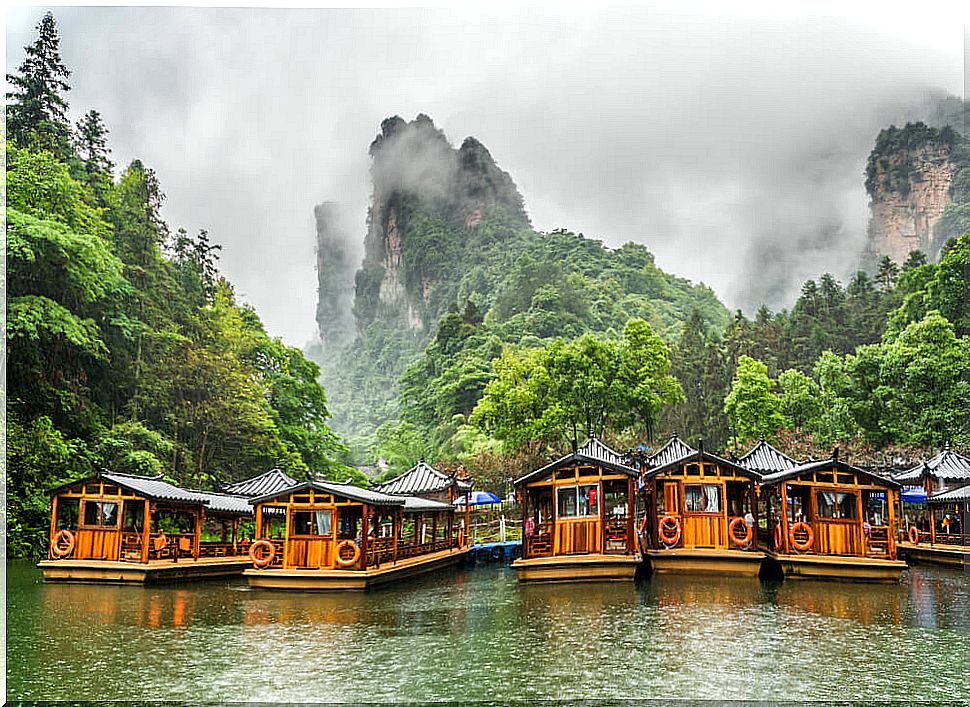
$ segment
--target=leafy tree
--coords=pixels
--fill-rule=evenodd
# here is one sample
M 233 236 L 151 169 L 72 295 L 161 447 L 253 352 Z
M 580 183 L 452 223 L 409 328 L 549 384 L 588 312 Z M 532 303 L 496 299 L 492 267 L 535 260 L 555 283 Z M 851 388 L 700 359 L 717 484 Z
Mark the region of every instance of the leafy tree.
M 742 445 L 760 437 L 770 437 L 780 427 L 784 425 L 785 420 L 780 410 L 780 402 L 777 396 L 772 394 L 772 388 L 777 384 L 769 377 L 766 365 L 747 356 L 741 356 L 729 392 L 724 401 L 724 410 L 734 427 L 734 444 Z
M 112 172 L 114 165 L 110 158 L 110 151 L 107 144 L 108 131 L 99 112 L 92 109 L 78 121 L 75 133 L 75 149 L 84 171 L 85 181 L 97 197 L 101 205 L 105 207 L 112 182 Z
M 796 369 L 788 369 L 780 374 L 778 381 L 781 389 L 780 404 L 779 410 L 785 418 L 786 425 L 796 430 L 800 429 L 814 421 L 819 412 L 819 396 L 818 385 L 809 377 Z
M 17 74 L 7 74 L 7 81 L 15 89 L 5 94 L 8 100 L 7 115 L 7 133 L 19 147 L 32 146 L 53 152 L 63 159 L 70 157 L 70 129 L 66 114 L 68 106 L 63 94 L 71 89 L 67 81 L 71 73 L 62 62 L 60 55 L 60 41 L 55 20 L 52 12 L 47 12 L 37 25 L 38 35 L 34 43 L 25 48 L 26 57 L 20 66 Z

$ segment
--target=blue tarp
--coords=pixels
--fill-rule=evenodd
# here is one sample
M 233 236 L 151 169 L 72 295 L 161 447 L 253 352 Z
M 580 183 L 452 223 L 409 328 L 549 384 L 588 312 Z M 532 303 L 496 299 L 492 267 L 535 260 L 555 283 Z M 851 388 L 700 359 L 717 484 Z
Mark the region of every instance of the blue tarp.
M 469 504 L 470 506 L 479 505 L 500 504 L 502 501 L 498 496 L 492 493 L 483 491 L 474 491 L 470 493 Z M 453 502 L 457 505 L 464 505 L 465 496 L 461 496 Z
M 901 495 L 901 502 L 913 504 L 925 504 L 927 497 L 925 490 L 919 487 L 913 487 L 911 488 L 905 488 Z

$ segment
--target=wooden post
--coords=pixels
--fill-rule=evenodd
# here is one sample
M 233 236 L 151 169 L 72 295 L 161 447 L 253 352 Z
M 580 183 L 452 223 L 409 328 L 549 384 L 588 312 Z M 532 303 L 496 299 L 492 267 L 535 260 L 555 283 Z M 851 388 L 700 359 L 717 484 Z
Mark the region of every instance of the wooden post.
M 628 478 L 627 501 L 627 533 L 626 554 L 633 554 L 635 546 L 635 488 L 633 476 Z
M 361 546 L 360 569 L 366 570 L 367 566 L 368 538 L 370 522 L 369 515 L 370 510 L 368 504 L 362 504 L 361 539 Z
M 758 500 L 759 496 L 756 482 L 752 478 L 749 482 L 749 495 L 750 511 L 754 519 L 753 533 L 754 533 L 749 549 L 753 550 L 757 550 L 758 544 L 759 516 L 759 504 Z
M 204 506 L 199 508 L 195 516 L 193 551 L 193 559 L 198 560 L 200 555 L 201 545 L 201 533 L 205 510 Z
M 887 549 L 888 558 L 891 560 L 896 560 L 895 504 L 900 501 L 897 493 L 894 489 L 886 488 L 887 497 L 888 527 L 887 532 L 888 536 Z
M 147 564 L 149 560 L 150 540 L 150 527 L 151 503 L 149 499 L 145 499 L 144 504 L 143 519 L 142 542 L 141 562 Z
M 400 519 L 402 512 L 397 508 L 392 509 L 392 527 L 393 549 L 393 563 L 396 564 L 398 552 L 398 546 L 400 534 Z
M 470 516 L 470 488 L 465 491 L 464 517 L 465 515 L 465 530 L 466 544 L 470 544 L 471 537 Z
M 861 537 L 861 557 L 867 557 L 867 550 L 866 546 L 867 542 L 867 537 L 862 526 L 867 522 L 863 514 L 862 496 L 863 492 L 863 489 L 858 489 L 856 494 L 857 498 L 856 506 L 857 506 L 857 519 L 856 527 Z
M 782 482 L 779 487 L 779 492 L 781 503 L 781 513 L 782 543 L 782 548 L 783 554 L 790 554 L 788 532 L 788 515 L 787 492 L 787 482 Z
M 262 538 L 262 512 L 263 508 L 262 504 L 257 504 L 255 511 L 255 523 L 254 536 L 253 541 L 257 540 Z
M 437 540 L 437 522 L 438 512 L 431 513 L 432 521 L 432 550 L 434 550 Z
M 234 517 L 232 523 L 232 543 L 233 555 L 238 555 L 238 540 L 237 535 L 239 519 L 238 517 Z
M 57 531 L 57 520 L 58 496 L 54 495 L 51 500 L 51 514 L 49 538 L 49 543 L 53 544 Z M 49 551 L 49 557 L 51 554 Z
M 928 503 L 930 512 L 930 523 L 931 527 L 930 532 L 930 543 L 931 545 L 935 544 L 936 538 L 936 530 L 935 509 L 934 505 L 929 505 Z
M 292 501 L 292 494 L 288 499 L 285 509 L 283 539 L 283 550 L 282 565 L 283 569 L 289 569 L 289 547 L 288 538 L 291 519 Z

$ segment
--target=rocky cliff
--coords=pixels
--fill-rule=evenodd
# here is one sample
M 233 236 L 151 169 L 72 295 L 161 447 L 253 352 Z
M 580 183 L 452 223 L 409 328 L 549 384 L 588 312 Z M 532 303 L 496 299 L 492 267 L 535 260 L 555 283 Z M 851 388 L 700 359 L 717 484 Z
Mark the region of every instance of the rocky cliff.
M 325 202 L 314 207 L 316 227 L 316 250 L 318 289 L 316 316 L 320 341 L 324 349 L 332 351 L 350 342 L 354 334 L 352 311 L 354 290 L 353 281 L 355 266 L 348 248 L 352 240 L 346 217 L 335 202 Z
M 447 297 L 434 298 L 436 286 L 460 279 L 460 243 L 455 243 L 455 233 L 467 232 L 494 215 L 525 227 L 529 225 L 522 198 L 510 176 L 498 167 L 486 148 L 474 138 L 467 138 L 456 150 L 428 116 L 420 114 L 410 123 L 397 116 L 382 121 L 381 130 L 371 145 L 373 194 L 369 211 L 363 263 L 356 275 L 354 313 L 359 331 L 378 318 L 390 322 L 399 321 L 412 331 L 425 331 L 443 312 Z
M 894 126 L 880 132 L 868 162 L 866 174 L 866 186 L 870 199 L 870 220 L 868 230 L 869 252 L 876 257 L 888 256 L 901 264 L 912 250 L 921 250 L 933 257 L 937 254 L 945 237 L 936 227 L 952 199 L 952 189 L 959 166 L 953 153 L 960 137 L 950 128 L 935 129 L 920 123 L 910 123 L 901 129 Z

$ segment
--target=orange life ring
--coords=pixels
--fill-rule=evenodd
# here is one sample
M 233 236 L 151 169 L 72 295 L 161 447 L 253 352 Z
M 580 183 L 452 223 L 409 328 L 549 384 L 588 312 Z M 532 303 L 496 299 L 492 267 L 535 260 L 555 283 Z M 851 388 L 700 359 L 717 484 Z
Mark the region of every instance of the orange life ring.
M 355 565 L 359 559 L 361 552 L 359 546 L 352 540 L 346 539 L 337 544 L 335 561 L 338 566 L 346 568 Z M 353 556 L 349 559 L 341 557 L 340 550 L 346 547 L 353 547 Z
M 918 544 L 920 537 L 920 533 L 919 529 L 915 526 L 910 526 L 908 533 L 908 538 L 912 544 Z
M 814 534 L 812 528 L 807 523 L 801 522 L 797 522 L 790 527 L 789 532 L 789 539 L 791 544 L 794 549 L 800 552 L 804 552 L 808 550 L 812 547 L 814 540 Z M 799 542 L 796 538 L 796 531 L 803 530 L 807 536 L 805 542 Z
M 739 516 L 731 520 L 728 527 L 728 532 L 731 542 L 740 548 L 744 549 L 750 546 L 753 534 L 753 528 L 746 523 L 744 518 Z M 739 540 L 735 533 L 735 530 L 739 524 L 743 526 L 745 530 L 743 538 Z
M 269 540 L 261 539 L 253 543 L 249 548 L 248 555 L 256 568 L 265 568 L 271 564 L 275 555 L 275 546 Z M 263 548 L 266 549 L 265 555 L 257 551 Z
M 668 549 L 675 547 L 679 543 L 682 532 L 682 527 L 679 518 L 666 514 L 658 521 L 658 533 L 662 544 Z
M 69 556 L 74 549 L 75 545 L 75 536 L 70 530 L 62 529 L 55 536 L 50 545 L 51 554 L 55 557 L 61 559 Z M 66 544 L 62 546 L 61 541 L 63 540 Z
M 780 550 L 782 547 L 783 536 L 782 531 L 782 527 L 780 521 L 775 524 L 773 533 L 774 545 L 774 550 Z

